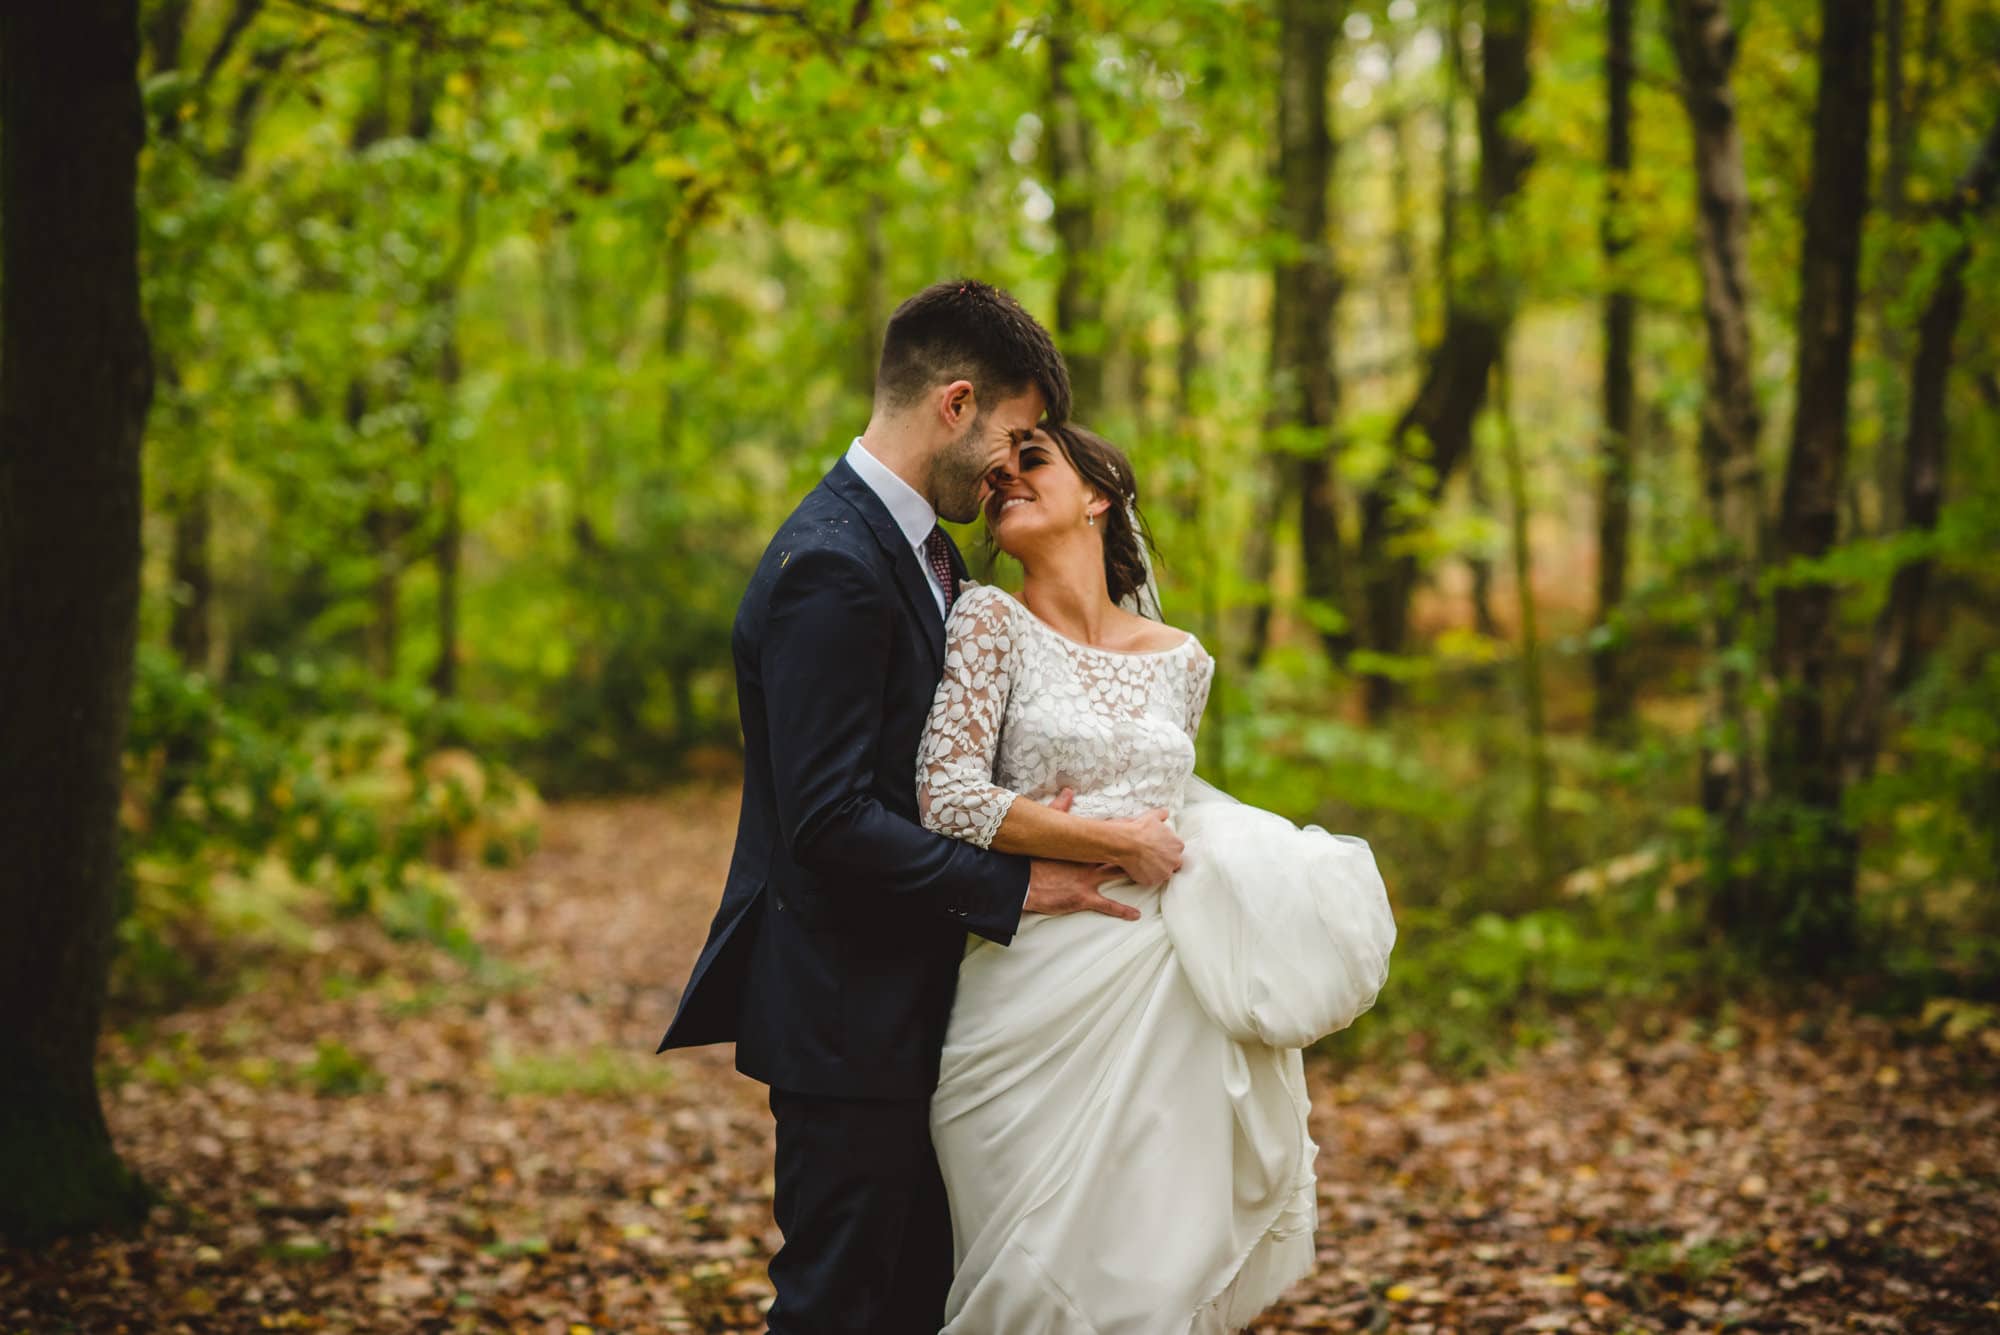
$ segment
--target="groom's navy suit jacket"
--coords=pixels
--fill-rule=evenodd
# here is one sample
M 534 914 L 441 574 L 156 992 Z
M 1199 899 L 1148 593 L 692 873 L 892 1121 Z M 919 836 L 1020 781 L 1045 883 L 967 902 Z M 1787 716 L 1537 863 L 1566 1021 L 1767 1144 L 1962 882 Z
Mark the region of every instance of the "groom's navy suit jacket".
M 768 546 L 738 607 L 733 646 L 745 759 L 744 793 L 732 863 L 711 931 L 658 1050 L 735 1040 L 737 1069 L 774 1087 L 807 1094 L 853 1098 L 928 1098 L 933 1088 L 967 930 L 1006 945 L 1018 925 L 1028 881 L 1028 860 L 931 833 L 920 825 L 916 807 L 916 754 L 944 662 L 944 626 L 919 559 L 879 498 L 842 459 L 795 509 Z

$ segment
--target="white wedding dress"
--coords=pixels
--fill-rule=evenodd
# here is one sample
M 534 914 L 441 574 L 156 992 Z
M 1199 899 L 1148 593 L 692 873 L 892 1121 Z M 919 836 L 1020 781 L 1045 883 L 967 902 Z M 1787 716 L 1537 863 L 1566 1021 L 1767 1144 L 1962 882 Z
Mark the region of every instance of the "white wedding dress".
M 918 759 L 919 808 L 928 827 L 987 847 L 1016 797 L 1047 801 L 1069 786 L 1077 815 L 1113 819 L 1168 807 L 1187 846 L 1183 869 L 1161 890 L 1115 881 L 1104 893 L 1141 910 L 1137 923 L 1089 912 L 1057 917 L 1027 915 L 1007 948 L 969 936 L 931 1111 L 932 1130 L 950 1201 L 957 1266 L 947 1304 L 946 1335 L 1205 1335 L 1241 1329 L 1313 1265 L 1316 1178 L 1300 1047 L 1367 1010 L 1384 979 L 1395 925 L 1365 842 L 1306 829 L 1232 800 L 1193 779 L 1194 741 L 1215 664 L 1192 635 L 1165 651 L 1115 652 L 1070 641 L 995 586 L 967 585 L 947 620 L 947 662 Z

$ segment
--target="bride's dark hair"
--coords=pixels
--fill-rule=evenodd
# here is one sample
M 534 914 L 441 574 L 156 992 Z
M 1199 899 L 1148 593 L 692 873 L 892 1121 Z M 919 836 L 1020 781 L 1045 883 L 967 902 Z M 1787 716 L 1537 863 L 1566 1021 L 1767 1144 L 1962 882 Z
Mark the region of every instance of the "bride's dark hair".
M 1044 423 L 1040 428 L 1050 436 L 1086 485 L 1112 503 L 1097 520 L 1103 531 L 1104 564 L 1109 595 L 1116 603 L 1144 588 L 1147 581 L 1146 551 L 1152 552 L 1157 561 L 1158 550 L 1143 516 L 1137 510 L 1138 494 L 1136 476 L 1129 459 L 1121 449 L 1094 432 L 1073 422 Z M 989 551 L 998 554 L 988 534 Z

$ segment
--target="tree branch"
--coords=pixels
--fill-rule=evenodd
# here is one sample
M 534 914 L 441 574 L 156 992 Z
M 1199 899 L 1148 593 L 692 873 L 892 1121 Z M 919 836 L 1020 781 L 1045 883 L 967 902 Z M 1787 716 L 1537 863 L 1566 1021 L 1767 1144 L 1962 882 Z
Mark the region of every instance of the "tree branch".
M 741 2 L 737 0 L 695 0 L 700 7 L 717 11 L 767 17 L 779 17 L 804 20 L 806 16 L 804 8 Z
M 237 42 L 248 29 L 262 8 L 263 0 L 237 0 L 223 31 L 208 56 L 198 77 L 198 88 L 204 91 L 217 73 Z

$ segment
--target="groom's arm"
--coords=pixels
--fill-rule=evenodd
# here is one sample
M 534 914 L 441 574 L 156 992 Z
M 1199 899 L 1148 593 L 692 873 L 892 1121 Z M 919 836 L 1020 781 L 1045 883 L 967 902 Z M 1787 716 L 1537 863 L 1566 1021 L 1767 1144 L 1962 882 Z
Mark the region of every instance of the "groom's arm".
M 874 796 L 875 764 L 882 726 L 883 692 L 894 625 L 894 594 L 862 560 L 836 550 L 794 553 L 778 576 L 770 595 L 760 654 L 778 816 L 788 851 L 796 862 L 832 882 L 852 878 L 907 901 L 912 911 L 941 912 L 969 930 L 1004 946 L 1016 931 L 1029 887 L 1030 861 L 1023 856 L 992 852 L 930 831 L 889 809 Z

